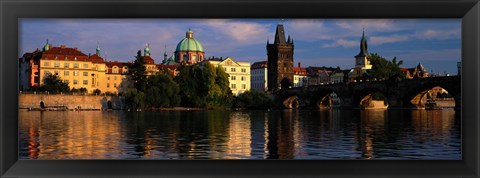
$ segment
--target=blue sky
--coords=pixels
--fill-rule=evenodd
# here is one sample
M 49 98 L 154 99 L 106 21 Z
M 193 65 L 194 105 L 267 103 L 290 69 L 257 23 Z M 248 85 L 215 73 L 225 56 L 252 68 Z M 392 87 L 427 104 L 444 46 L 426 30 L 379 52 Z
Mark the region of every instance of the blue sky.
M 185 32 L 190 28 L 194 33 L 194 37 L 202 43 L 207 57 L 212 56 L 232 57 L 234 60 L 252 62 L 267 60 L 265 44 L 268 38 L 272 43 L 277 23 L 283 23 L 286 35 L 290 35 L 294 39 L 295 49 L 294 59 L 296 66 L 299 61 L 304 66 L 339 66 L 343 69 L 354 67 L 354 57 L 359 51 L 359 44 L 363 27 L 367 36 L 369 52 L 374 52 L 390 60 L 395 56 L 399 59 L 405 61 L 403 67 L 414 67 L 420 62 L 427 68 L 428 72 L 456 74 L 456 62 L 461 61 L 461 19 L 283 19 L 133 19 L 23 19 L 19 21 L 20 37 L 19 56 L 26 52 L 30 52 L 42 48 L 48 38 L 51 44 L 55 46 L 65 45 L 69 47 L 76 47 L 85 54 L 94 53 L 98 41 L 102 50 L 102 56 L 108 60 L 125 61 L 132 61 L 138 50 L 143 50 L 146 43 L 150 43 L 151 55 L 159 64 L 163 59 L 166 44 L 169 57 L 173 52 L 178 42 L 185 37 Z

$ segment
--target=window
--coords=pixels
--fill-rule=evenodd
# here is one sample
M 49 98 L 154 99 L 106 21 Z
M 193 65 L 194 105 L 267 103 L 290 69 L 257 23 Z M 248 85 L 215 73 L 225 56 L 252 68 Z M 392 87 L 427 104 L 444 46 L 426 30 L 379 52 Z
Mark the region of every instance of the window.
M 114 80 L 117 80 L 117 76 L 114 76 Z
M 245 81 L 245 76 L 242 76 L 241 79 L 241 81 Z
M 110 80 L 110 77 L 107 77 L 107 80 Z
M 117 85 L 118 84 L 114 83 L 114 87 L 117 87 Z
M 83 72 L 83 76 L 88 76 L 88 72 Z
M 88 64 L 83 64 L 83 68 L 88 68 Z
M 50 62 L 44 62 L 44 66 L 50 66 Z
M 79 74 L 79 72 L 78 71 L 74 71 L 73 74 L 73 76 L 78 76 Z
M 86 85 L 88 85 L 88 80 L 83 80 L 83 84 Z
M 242 89 L 246 89 L 246 84 L 242 84 Z
M 44 71 L 44 75 L 46 75 L 50 74 L 50 71 L 46 70 Z
M 74 63 L 73 66 L 73 68 L 79 68 L 79 64 L 78 63 Z
M 107 88 L 110 86 L 108 82 L 107 84 Z
M 236 68 L 231 68 L 231 72 L 235 72 L 236 70 Z
M 236 76 L 231 76 L 231 80 L 236 80 Z
M 73 80 L 73 84 L 76 85 L 78 84 L 78 80 Z
M 227 69 L 228 68 L 224 67 L 224 71 L 227 71 Z
M 112 69 L 112 73 L 118 73 L 118 67 L 116 66 L 115 65 Z
M 69 82 L 69 80 L 63 80 L 65 81 L 63 82 L 68 84 Z
M 59 75 L 59 71 L 54 71 L 54 75 Z
M 60 63 L 59 62 L 55 62 L 54 65 L 54 67 L 60 67 Z
M 246 71 L 245 67 L 244 69 L 243 67 L 241 70 L 242 73 L 245 73 Z
M 64 63 L 64 68 L 69 68 L 69 63 Z
M 236 84 L 231 84 L 231 88 L 234 89 L 236 89 Z

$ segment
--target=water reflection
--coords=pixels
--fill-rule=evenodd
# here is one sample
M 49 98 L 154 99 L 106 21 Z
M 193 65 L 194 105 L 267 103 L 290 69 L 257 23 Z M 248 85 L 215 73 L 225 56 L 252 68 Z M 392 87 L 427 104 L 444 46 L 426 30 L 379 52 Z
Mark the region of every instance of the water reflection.
M 20 111 L 19 129 L 20 159 L 461 159 L 461 142 L 460 115 L 451 110 L 335 110 L 317 111 L 286 110 L 278 111 L 172 111 L 150 112 L 125 112 L 121 111 L 109 112 L 38 112 Z

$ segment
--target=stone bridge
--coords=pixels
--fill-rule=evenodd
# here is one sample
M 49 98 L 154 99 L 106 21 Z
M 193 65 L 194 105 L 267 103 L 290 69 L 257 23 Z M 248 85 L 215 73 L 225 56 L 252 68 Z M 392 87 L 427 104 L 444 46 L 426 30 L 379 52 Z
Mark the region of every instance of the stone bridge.
M 381 93 L 385 98 L 385 103 L 390 108 L 425 108 L 426 95 L 428 90 L 438 86 L 446 90 L 455 99 L 455 109 L 461 109 L 461 76 L 447 76 L 445 77 L 437 77 L 410 79 L 404 79 L 400 81 L 378 81 L 347 83 L 331 84 L 292 88 L 281 90 L 273 94 L 274 102 L 286 108 L 322 108 L 324 101 L 334 92 L 340 100 L 340 108 L 369 108 L 368 101 L 374 93 Z

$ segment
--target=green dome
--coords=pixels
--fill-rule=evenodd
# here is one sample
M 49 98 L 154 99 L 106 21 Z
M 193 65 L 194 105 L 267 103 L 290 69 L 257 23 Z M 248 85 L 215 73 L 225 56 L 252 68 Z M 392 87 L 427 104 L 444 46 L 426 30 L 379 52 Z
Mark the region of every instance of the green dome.
M 203 47 L 199 41 L 193 38 L 193 32 L 189 29 L 186 33 L 186 37 L 177 44 L 176 51 L 197 51 L 204 52 Z
M 176 51 L 199 51 L 203 52 L 203 48 L 200 42 L 192 38 L 185 38 L 179 42 L 176 48 Z

